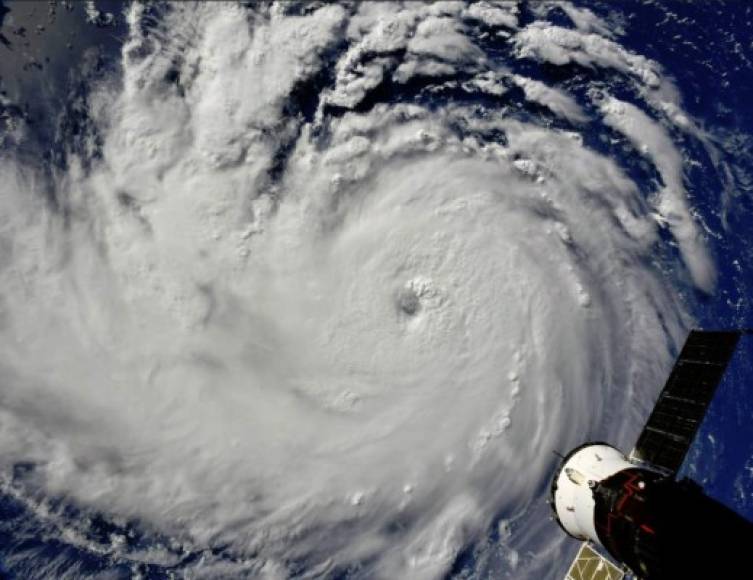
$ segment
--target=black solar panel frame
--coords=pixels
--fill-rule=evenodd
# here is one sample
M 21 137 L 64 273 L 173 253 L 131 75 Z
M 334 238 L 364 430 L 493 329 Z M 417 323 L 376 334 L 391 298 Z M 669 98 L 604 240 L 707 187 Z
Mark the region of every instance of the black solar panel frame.
M 689 335 L 647 422 L 639 437 L 631 456 L 660 468 L 674 475 L 680 467 L 712 400 L 740 338 L 741 331 L 707 331 L 693 330 Z

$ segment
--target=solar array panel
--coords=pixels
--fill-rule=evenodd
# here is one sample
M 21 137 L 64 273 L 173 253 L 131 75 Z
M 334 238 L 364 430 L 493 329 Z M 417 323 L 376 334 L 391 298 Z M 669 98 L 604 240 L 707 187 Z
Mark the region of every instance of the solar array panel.
M 679 469 L 712 400 L 717 387 L 734 352 L 741 334 L 741 331 L 705 331 L 693 330 L 689 335 L 663 390 L 630 456 L 631 459 L 649 463 L 673 474 Z
M 565 580 L 622 580 L 624 576 L 624 572 L 618 567 L 608 560 L 586 543 L 584 542 L 581 546 L 571 566 L 566 575 Z

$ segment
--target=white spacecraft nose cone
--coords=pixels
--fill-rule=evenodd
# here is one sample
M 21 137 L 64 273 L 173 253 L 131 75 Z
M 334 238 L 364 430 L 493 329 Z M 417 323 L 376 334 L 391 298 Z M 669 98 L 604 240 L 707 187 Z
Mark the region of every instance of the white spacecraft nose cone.
M 564 459 L 564 464 L 553 481 L 552 496 L 553 506 L 559 522 L 565 531 L 575 538 L 591 540 L 600 543 L 594 524 L 594 502 L 593 491 L 601 481 L 620 471 L 633 467 L 622 453 L 614 447 L 601 443 L 590 443 L 575 449 Z

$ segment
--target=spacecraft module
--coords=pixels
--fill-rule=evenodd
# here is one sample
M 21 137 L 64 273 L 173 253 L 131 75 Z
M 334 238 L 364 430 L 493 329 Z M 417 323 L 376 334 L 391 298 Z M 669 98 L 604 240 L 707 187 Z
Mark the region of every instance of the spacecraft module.
M 733 578 L 747 567 L 748 554 L 729 546 L 753 546 L 753 524 L 704 493 L 699 485 L 687 478 L 677 480 L 676 476 L 741 336 L 751 332 L 744 330 L 719 332 L 694 330 L 690 334 L 632 452 L 627 456 L 608 443 L 590 442 L 576 448 L 564 457 L 552 480 L 550 500 L 556 521 L 568 535 L 584 542 L 568 572 L 567 578 L 573 580 L 620 579 L 626 574 L 648 579 Z M 602 550 L 621 564 L 615 565 L 602 555 Z

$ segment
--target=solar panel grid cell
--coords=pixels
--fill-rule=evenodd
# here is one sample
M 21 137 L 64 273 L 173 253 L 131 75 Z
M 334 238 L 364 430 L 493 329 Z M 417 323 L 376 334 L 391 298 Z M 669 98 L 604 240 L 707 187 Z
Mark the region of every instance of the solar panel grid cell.
M 738 342 L 741 332 L 703 331 L 694 330 L 690 334 L 647 422 L 630 457 L 674 473 L 679 469 L 700 425 Z

